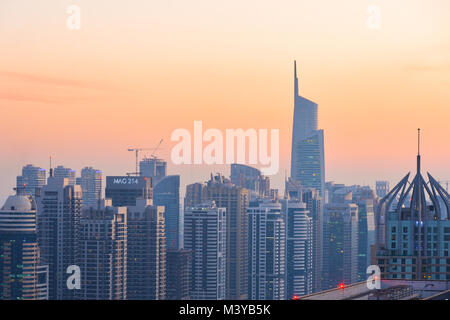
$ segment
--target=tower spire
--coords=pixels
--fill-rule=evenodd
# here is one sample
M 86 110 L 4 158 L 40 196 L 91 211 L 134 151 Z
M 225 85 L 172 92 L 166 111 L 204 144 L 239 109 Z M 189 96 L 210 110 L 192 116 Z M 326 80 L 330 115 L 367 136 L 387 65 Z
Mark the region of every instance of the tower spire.
M 294 97 L 297 97 L 298 95 L 298 84 L 297 69 L 296 60 L 294 60 Z
M 418 146 L 417 163 L 417 173 L 421 173 L 420 172 L 421 167 L 420 169 L 421 162 L 420 164 L 421 161 L 420 154 L 420 128 L 418 128 Z

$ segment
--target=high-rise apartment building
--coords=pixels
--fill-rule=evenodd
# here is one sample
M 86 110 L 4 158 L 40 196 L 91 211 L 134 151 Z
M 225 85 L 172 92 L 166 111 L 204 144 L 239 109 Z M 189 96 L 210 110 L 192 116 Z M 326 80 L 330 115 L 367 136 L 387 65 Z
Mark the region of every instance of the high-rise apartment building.
M 231 164 L 231 176 L 230 174 L 231 183 L 239 187 L 245 188 L 251 191 L 251 195 L 255 198 L 261 198 L 270 196 L 270 181 L 269 177 L 263 176 L 259 170 L 250 166 L 245 165 L 241 164 Z
M 22 175 L 17 177 L 16 182 L 17 180 L 16 186 L 17 190 L 22 194 L 28 194 L 34 197 L 37 189 L 45 185 L 46 181 L 46 170 L 29 164 L 22 168 Z
M 80 221 L 80 229 L 78 245 L 78 255 L 77 264 L 80 268 L 81 274 L 80 273 L 81 286 L 80 290 L 76 290 L 76 298 L 83 300 L 125 300 L 127 297 L 127 218 L 126 220 L 127 211 L 125 207 L 106 207 L 102 205 L 102 208 L 95 208 L 91 207 L 83 209 Z
M 389 182 L 387 181 L 376 181 L 376 195 L 381 198 L 382 198 L 388 194 L 390 190 L 389 189 Z
M 165 228 L 164 207 L 152 205 L 152 200 L 146 199 L 137 199 L 136 205 L 127 207 L 127 239 L 128 247 L 127 258 L 128 262 L 127 267 L 127 298 L 131 300 L 164 300 L 166 297 L 166 243 Z
M 214 201 L 217 207 L 222 208 L 226 208 L 227 219 L 226 226 L 227 234 L 226 285 L 227 299 L 233 299 L 238 300 L 243 299 L 247 299 L 248 291 L 248 217 L 246 212 L 249 201 L 249 192 L 247 189 L 235 186 L 230 181 L 219 174 L 215 176 L 211 176 L 211 180 L 204 184 L 196 184 L 187 186 L 185 202 L 185 208 L 196 205 L 198 200 L 205 201 Z
M 323 130 L 318 130 L 318 108 L 317 104 L 299 95 L 298 81 L 296 63 L 294 61 L 294 106 L 293 129 L 291 159 L 291 177 L 301 183 L 302 187 L 318 189 L 321 196 L 324 197 L 325 191 L 325 177 L 324 154 L 324 135 Z
M 285 289 L 286 284 L 285 279 L 286 258 L 285 251 L 286 232 L 284 220 L 281 211 L 281 204 L 277 202 L 269 200 L 251 201 L 247 210 L 248 214 L 249 224 L 248 236 L 249 240 L 249 265 L 248 296 L 249 300 L 281 300 L 285 299 Z
M 222 300 L 226 299 L 226 271 L 227 265 L 226 261 L 227 257 L 227 212 L 226 208 L 217 207 L 213 200 L 193 207 L 185 208 L 185 229 L 184 233 L 185 237 L 184 244 L 186 250 L 190 250 L 192 254 L 190 290 L 190 298 L 194 300 Z
M 74 295 L 74 290 L 69 290 L 66 284 L 67 276 L 66 272 L 68 267 L 76 264 L 76 260 L 78 255 L 78 242 L 82 195 L 81 187 L 76 185 L 70 184 L 67 178 L 49 176 L 46 186 L 42 187 L 40 194 L 36 196 L 37 207 L 38 237 L 38 241 L 41 252 L 41 257 L 45 263 L 49 265 L 49 299 L 73 299 Z
M 324 221 L 323 214 L 323 199 L 320 195 L 320 191 L 313 188 L 306 188 L 301 185 L 301 183 L 291 178 L 288 178 L 285 183 L 285 200 L 281 203 L 286 204 L 287 199 L 293 204 L 298 203 L 304 203 L 306 206 L 306 214 L 311 219 L 312 227 L 312 231 L 310 235 L 311 239 L 308 238 L 311 246 L 308 250 L 313 250 L 307 254 L 312 254 L 312 258 L 308 262 L 307 266 L 309 266 L 312 271 L 312 280 L 310 276 L 307 281 L 312 281 L 312 285 L 304 286 L 305 290 L 310 293 L 320 291 L 322 282 L 323 274 L 322 270 L 323 264 L 323 238 L 324 234 L 323 225 Z M 299 296 L 298 293 L 292 295 Z
M 286 226 L 286 298 L 289 299 L 312 293 L 314 281 L 314 247 L 313 220 L 310 216 L 306 204 L 297 199 L 286 199 L 281 200 L 283 213 Z
M 323 267 L 324 277 L 322 287 L 323 290 L 336 288 L 341 284 L 347 285 L 357 282 L 358 278 L 358 207 L 356 204 L 347 202 L 338 202 L 325 205 L 324 220 L 324 244 Z
M 43 300 L 48 299 L 48 266 L 41 264 L 39 247 L 37 242 L 36 219 L 36 205 L 33 196 L 25 193 L 8 197 L 0 212 L 0 300 Z
M 63 167 L 64 166 L 59 166 L 53 169 L 53 176 L 59 178 L 67 178 L 68 180 L 68 184 L 73 185 L 77 184 L 76 183 L 76 171 L 72 169 Z
M 168 249 L 166 254 L 167 260 L 167 270 L 166 293 L 166 300 L 189 300 L 190 298 L 189 292 L 190 288 L 191 276 L 191 268 L 192 252 L 188 250 L 182 249 L 177 250 L 173 249 Z
M 91 167 L 86 167 L 81 170 L 81 177 L 76 178 L 76 184 L 81 186 L 82 192 L 83 208 L 99 208 L 102 195 L 102 171 L 98 170 Z

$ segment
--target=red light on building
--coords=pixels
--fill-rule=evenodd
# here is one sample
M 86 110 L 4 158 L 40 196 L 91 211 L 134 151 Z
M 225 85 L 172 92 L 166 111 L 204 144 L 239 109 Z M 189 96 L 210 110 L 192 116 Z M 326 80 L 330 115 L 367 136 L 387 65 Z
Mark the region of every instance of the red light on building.
M 340 283 L 339 285 L 339 289 L 344 289 L 345 287 L 344 283 Z
M 298 300 L 300 298 L 296 295 L 294 295 L 292 299 L 294 300 Z

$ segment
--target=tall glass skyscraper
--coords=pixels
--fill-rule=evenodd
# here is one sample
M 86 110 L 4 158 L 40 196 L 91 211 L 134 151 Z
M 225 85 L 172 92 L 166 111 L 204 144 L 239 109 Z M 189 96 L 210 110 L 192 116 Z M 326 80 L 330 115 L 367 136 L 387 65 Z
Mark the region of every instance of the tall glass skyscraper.
M 22 175 L 17 177 L 17 190 L 22 194 L 26 194 L 34 196 L 36 195 L 36 190 L 46 184 L 46 171 L 45 169 L 28 164 L 22 168 Z
M 292 141 L 291 164 L 291 177 L 299 182 L 305 187 L 318 189 L 322 198 L 324 196 L 325 188 L 324 146 L 324 135 L 323 130 L 318 130 L 318 108 L 317 104 L 299 95 L 297 71 L 295 60 L 294 63 L 294 106 L 293 129 Z
M 150 158 L 144 158 L 140 163 L 140 175 L 146 177 L 150 177 L 152 181 L 153 193 L 153 201 L 155 206 L 164 206 L 165 208 L 164 212 L 166 228 L 166 242 L 167 248 L 176 250 L 182 248 L 181 238 L 182 232 L 181 232 L 183 223 L 182 214 L 180 210 L 180 175 L 171 175 L 167 176 L 167 162 L 161 159 L 152 157 Z
M 154 197 L 153 201 L 155 206 L 164 206 L 164 212 L 166 227 L 166 244 L 168 249 L 178 249 L 181 247 L 180 242 L 180 229 L 181 224 L 180 213 L 180 175 L 172 175 L 161 178 L 154 187 L 153 196 Z

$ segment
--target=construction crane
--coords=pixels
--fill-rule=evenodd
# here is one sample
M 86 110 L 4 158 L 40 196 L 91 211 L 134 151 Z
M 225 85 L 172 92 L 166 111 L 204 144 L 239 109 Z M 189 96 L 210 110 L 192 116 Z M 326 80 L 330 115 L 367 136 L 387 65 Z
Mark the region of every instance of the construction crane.
M 157 150 L 158 150 L 161 145 L 163 141 L 163 139 L 161 139 L 157 146 L 156 146 L 152 152 L 152 154 L 150 156 L 151 158 L 156 159 L 156 155 L 155 154 Z
M 157 146 L 154 148 L 129 148 L 128 151 L 131 152 L 135 152 L 136 160 L 136 171 L 133 173 L 126 173 L 129 175 L 134 174 L 138 175 L 140 174 L 139 169 L 139 152 L 142 151 L 148 150 L 152 150 L 151 158 L 156 159 L 155 153 L 159 148 L 163 141 L 163 139 L 161 139 Z
M 128 151 L 131 152 L 135 152 L 136 160 L 136 170 L 134 173 L 130 173 L 127 175 L 134 174 L 139 175 L 139 153 L 140 151 L 149 150 L 153 150 L 153 148 L 129 148 Z

